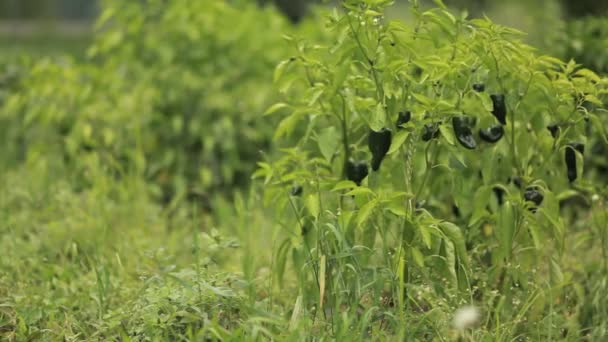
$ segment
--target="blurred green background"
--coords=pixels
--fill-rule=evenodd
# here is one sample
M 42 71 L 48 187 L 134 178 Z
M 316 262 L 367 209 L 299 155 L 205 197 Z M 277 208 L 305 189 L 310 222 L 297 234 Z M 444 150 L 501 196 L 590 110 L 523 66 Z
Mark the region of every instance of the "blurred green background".
M 589 50 L 584 42 L 567 40 L 569 34 L 577 35 L 576 40 L 582 36 L 605 31 L 598 22 L 588 25 L 580 24 L 581 20 L 589 22 L 585 17 L 602 17 L 608 12 L 608 1 L 588 0 L 512 0 L 508 1 L 496 0 L 444 0 L 445 4 L 457 11 L 466 10 L 470 16 L 478 17 L 486 15 L 496 22 L 520 29 L 528 34 L 526 41 L 552 54 L 562 58 L 577 57 L 581 58 L 581 50 Z M 94 21 L 102 0 L 0 0 L 0 47 L 5 55 L 26 51 L 31 54 L 53 54 L 64 52 L 77 56 L 82 54 L 88 43 Z M 293 21 L 298 21 L 309 9 L 311 3 L 336 3 L 328 0 L 252 0 L 264 5 L 272 3 L 278 7 Z M 411 0 L 396 0 L 391 15 L 393 17 L 406 18 Z M 423 6 L 432 6 L 435 0 L 419 0 Z M 597 42 L 592 42 L 593 49 L 597 50 Z M 605 43 L 605 36 L 602 36 L 601 46 Z M 569 22 L 579 22 L 569 26 Z M 590 28 L 581 26 L 594 26 Z

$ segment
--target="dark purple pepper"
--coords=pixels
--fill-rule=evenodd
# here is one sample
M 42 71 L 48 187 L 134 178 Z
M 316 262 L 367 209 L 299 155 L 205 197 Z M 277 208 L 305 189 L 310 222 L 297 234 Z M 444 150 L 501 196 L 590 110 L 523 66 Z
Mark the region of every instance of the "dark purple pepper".
M 407 123 L 411 120 L 411 112 L 409 111 L 402 111 L 404 112 L 399 112 L 398 117 L 396 123 L 397 129 L 403 129 L 402 125 L 406 124 Z
M 513 176 L 508 179 L 507 182 L 510 183 L 512 182 L 517 188 L 521 189 L 522 185 L 522 179 L 518 176 Z
M 390 148 L 392 140 L 392 132 L 388 128 L 383 128 L 378 132 L 370 130 L 368 137 L 368 145 L 369 149 L 372 154 L 372 161 L 371 166 L 373 171 L 378 171 L 380 167 L 382 161 L 386 155 Z
M 572 142 L 568 145 L 570 146 L 576 150 L 582 154 L 580 155 L 584 155 L 585 147 L 586 146 L 582 143 L 578 142 Z
M 494 193 L 495 194 L 499 205 L 502 205 L 504 202 L 504 197 L 505 191 L 500 187 L 496 186 L 492 188 L 492 189 Z
M 473 90 L 477 92 L 484 92 L 485 90 L 485 85 L 482 83 L 477 83 L 472 85 Z
M 452 123 L 454 132 L 457 139 L 461 145 L 468 149 L 476 149 L 477 145 L 470 128 L 468 124 L 472 121 L 465 116 L 457 116 L 452 118 Z
M 527 187 L 524 193 L 524 199 L 529 202 L 535 203 L 535 207 L 531 207 L 529 210 L 534 213 L 535 213 L 537 209 L 536 207 L 540 206 L 543 201 L 544 197 L 543 195 L 537 187 Z
M 565 161 L 567 168 L 567 175 L 570 182 L 576 181 L 577 176 L 577 172 L 576 155 L 575 150 L 584 155 L 585 147 L 584 143 L 576 142 L 572 142 L 567 145 L 565 152 Z
M 555 138 L 556 138 L 559 136 L 560 128 L 557 124 L 551 124 L 547 126 L 547 128 L 550 132 L 552 137 Z
M 358 161 L 348 160 L 346 167 L 346 175 L 348 179 L 354 182 L 359 186 L 360 186 L 363 179 L 367 176 L 369 172 L 368 170 L 368 166 L 366 161 Z
M 297 197 L 301 196 L 303 192 L 303 190 L 302 186 L 298 184 L 294 184 L 291 189 L 290 194 Z
M 537 187 L 529 187 L 525 190 L 524 195 L 524 199 L 527 201 L 533 202 L 537 206 L 541 204 L 544 198 L 544 197 Z
M 507 114 L 505 100 L 505 96 L 502 94 L 491 94 L 490 97 L 493 103 L 493 109 L 492 113 L 502 125 L 506 125 L 506 116 Z
M 494 143 L 498 142 L 503 136 L 504 134 L 504 129 L 502 125 L 497 124 L 486 129 L 480 129 L 479 131 L 479 135 L 482 140 L 489 143 Z
M 455 203 L 453 204 L 452 205 L 452 212 L 454 216 L 458 218 L 461 217 L 461 213 L 459 208 Z
M 426 124 L 423 126 L 421 138 L 424 141 L 429 141 L 438 137 L 439 135 L 439 127 L 438 123 L 434 123 L 430 124 Z

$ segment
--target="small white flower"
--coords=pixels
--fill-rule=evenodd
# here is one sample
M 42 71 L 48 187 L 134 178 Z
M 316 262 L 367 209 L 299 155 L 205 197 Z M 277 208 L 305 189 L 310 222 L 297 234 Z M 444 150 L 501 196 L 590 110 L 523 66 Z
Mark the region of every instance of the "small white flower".
M 481 315 L 479 309 L 476 307 L 471 305 L 462 307 L 455 312 L 453 320 L 453 325 L 456 329 L 461 330 L 465 330 L 465 329 L 474 327 L 479 321 Z

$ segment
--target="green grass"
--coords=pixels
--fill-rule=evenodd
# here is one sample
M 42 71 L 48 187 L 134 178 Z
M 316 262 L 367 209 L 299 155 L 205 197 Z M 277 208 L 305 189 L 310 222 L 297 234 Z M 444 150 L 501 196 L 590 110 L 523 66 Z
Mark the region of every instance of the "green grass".
M 53 177 L 57 174 L 46 164 L 34 162 L 22 168 L 3 174 L 0 190 L 0 249 L 4 252 L 0 262 L 0 336 L 9 340 L 103 339 L 125 335 L 170 338 L 187 333 L 188 329 L 198 330 L 202 327 L 235 328 L 245 311 L 237 277 L 218 269 L 215 239 L 202 231 L 205 218 L 184 208 L 170 215 L 148 198 L 141 183 L 136 178 L 117 182 L 99 174 L 92 189 L 75 193 L 67 180 Z

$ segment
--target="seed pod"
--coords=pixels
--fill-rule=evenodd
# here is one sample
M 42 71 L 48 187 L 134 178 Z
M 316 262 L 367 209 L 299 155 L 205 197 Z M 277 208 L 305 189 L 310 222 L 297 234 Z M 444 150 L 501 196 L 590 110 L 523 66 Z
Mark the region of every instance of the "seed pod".
M 382 161 L 386 154 L 389 150 L 391 145 L 392 133 L 388 128 L 384 128 L 377 132 L 371 130 L 368 137 L 368 147 L 372 154 L 372 161 L 371 165 L 373 171 L 378 171 L 380 167 Z
M 472 85 L 473 90 L 477 92 L 484 92 L 485 90 L 485 85 L 482 83 L 477 83 Z
M 465 116 L 457 116 L 452 118 L 452 123 L 455 135 L 457 139 L 461 145 L 468 149 L 475 149 L 477 145 L 470 128 L 469 125 L 470 120 Z
M 362 181 L 368 174 L 368 166 L 366 161 L 358 161 L 348 160 L 346 167 L 346 175 L 348 179 L 354 182 L 360 187 Z
M 551 124 L 546 127 L 550 132 L 553 138 L 557 138 L 559 136 L 560 128 L 557 124 Z
M 503 94 L 491 94 L 490 97 L 493 103 L 493 109 L 492 113 L 498 120 L 502 125 L 506 125 L 506 113 L 507 115 L 506 109 L 505 98 Z
M 439 135 L 439 127 L 438 123 L 434 123 L 430 124 L 425 124 L 422 130 L 421 139 L 424 141 L 429 141 L 438 137 Z
M 411 112 L 409 111 L 402 111 L 404 112 L 399 112 L 397 121 L 396 122 L 397 129 L 401 129 L 403 128 L 402 126 L 411 120 Z
M 504 133 L 504 129 L 502 125 L 495 125 L 485 129 L 480 129 L 479 131 L 479 135 L 481 139 L 489 143 L 495 143 L 497 142 L 503 137 Z
M 298 184 L 294 184 L 291 189 L 290 194 L 297 197 L 301 196 L 303 192 L 303 190 L 302 186 Z

